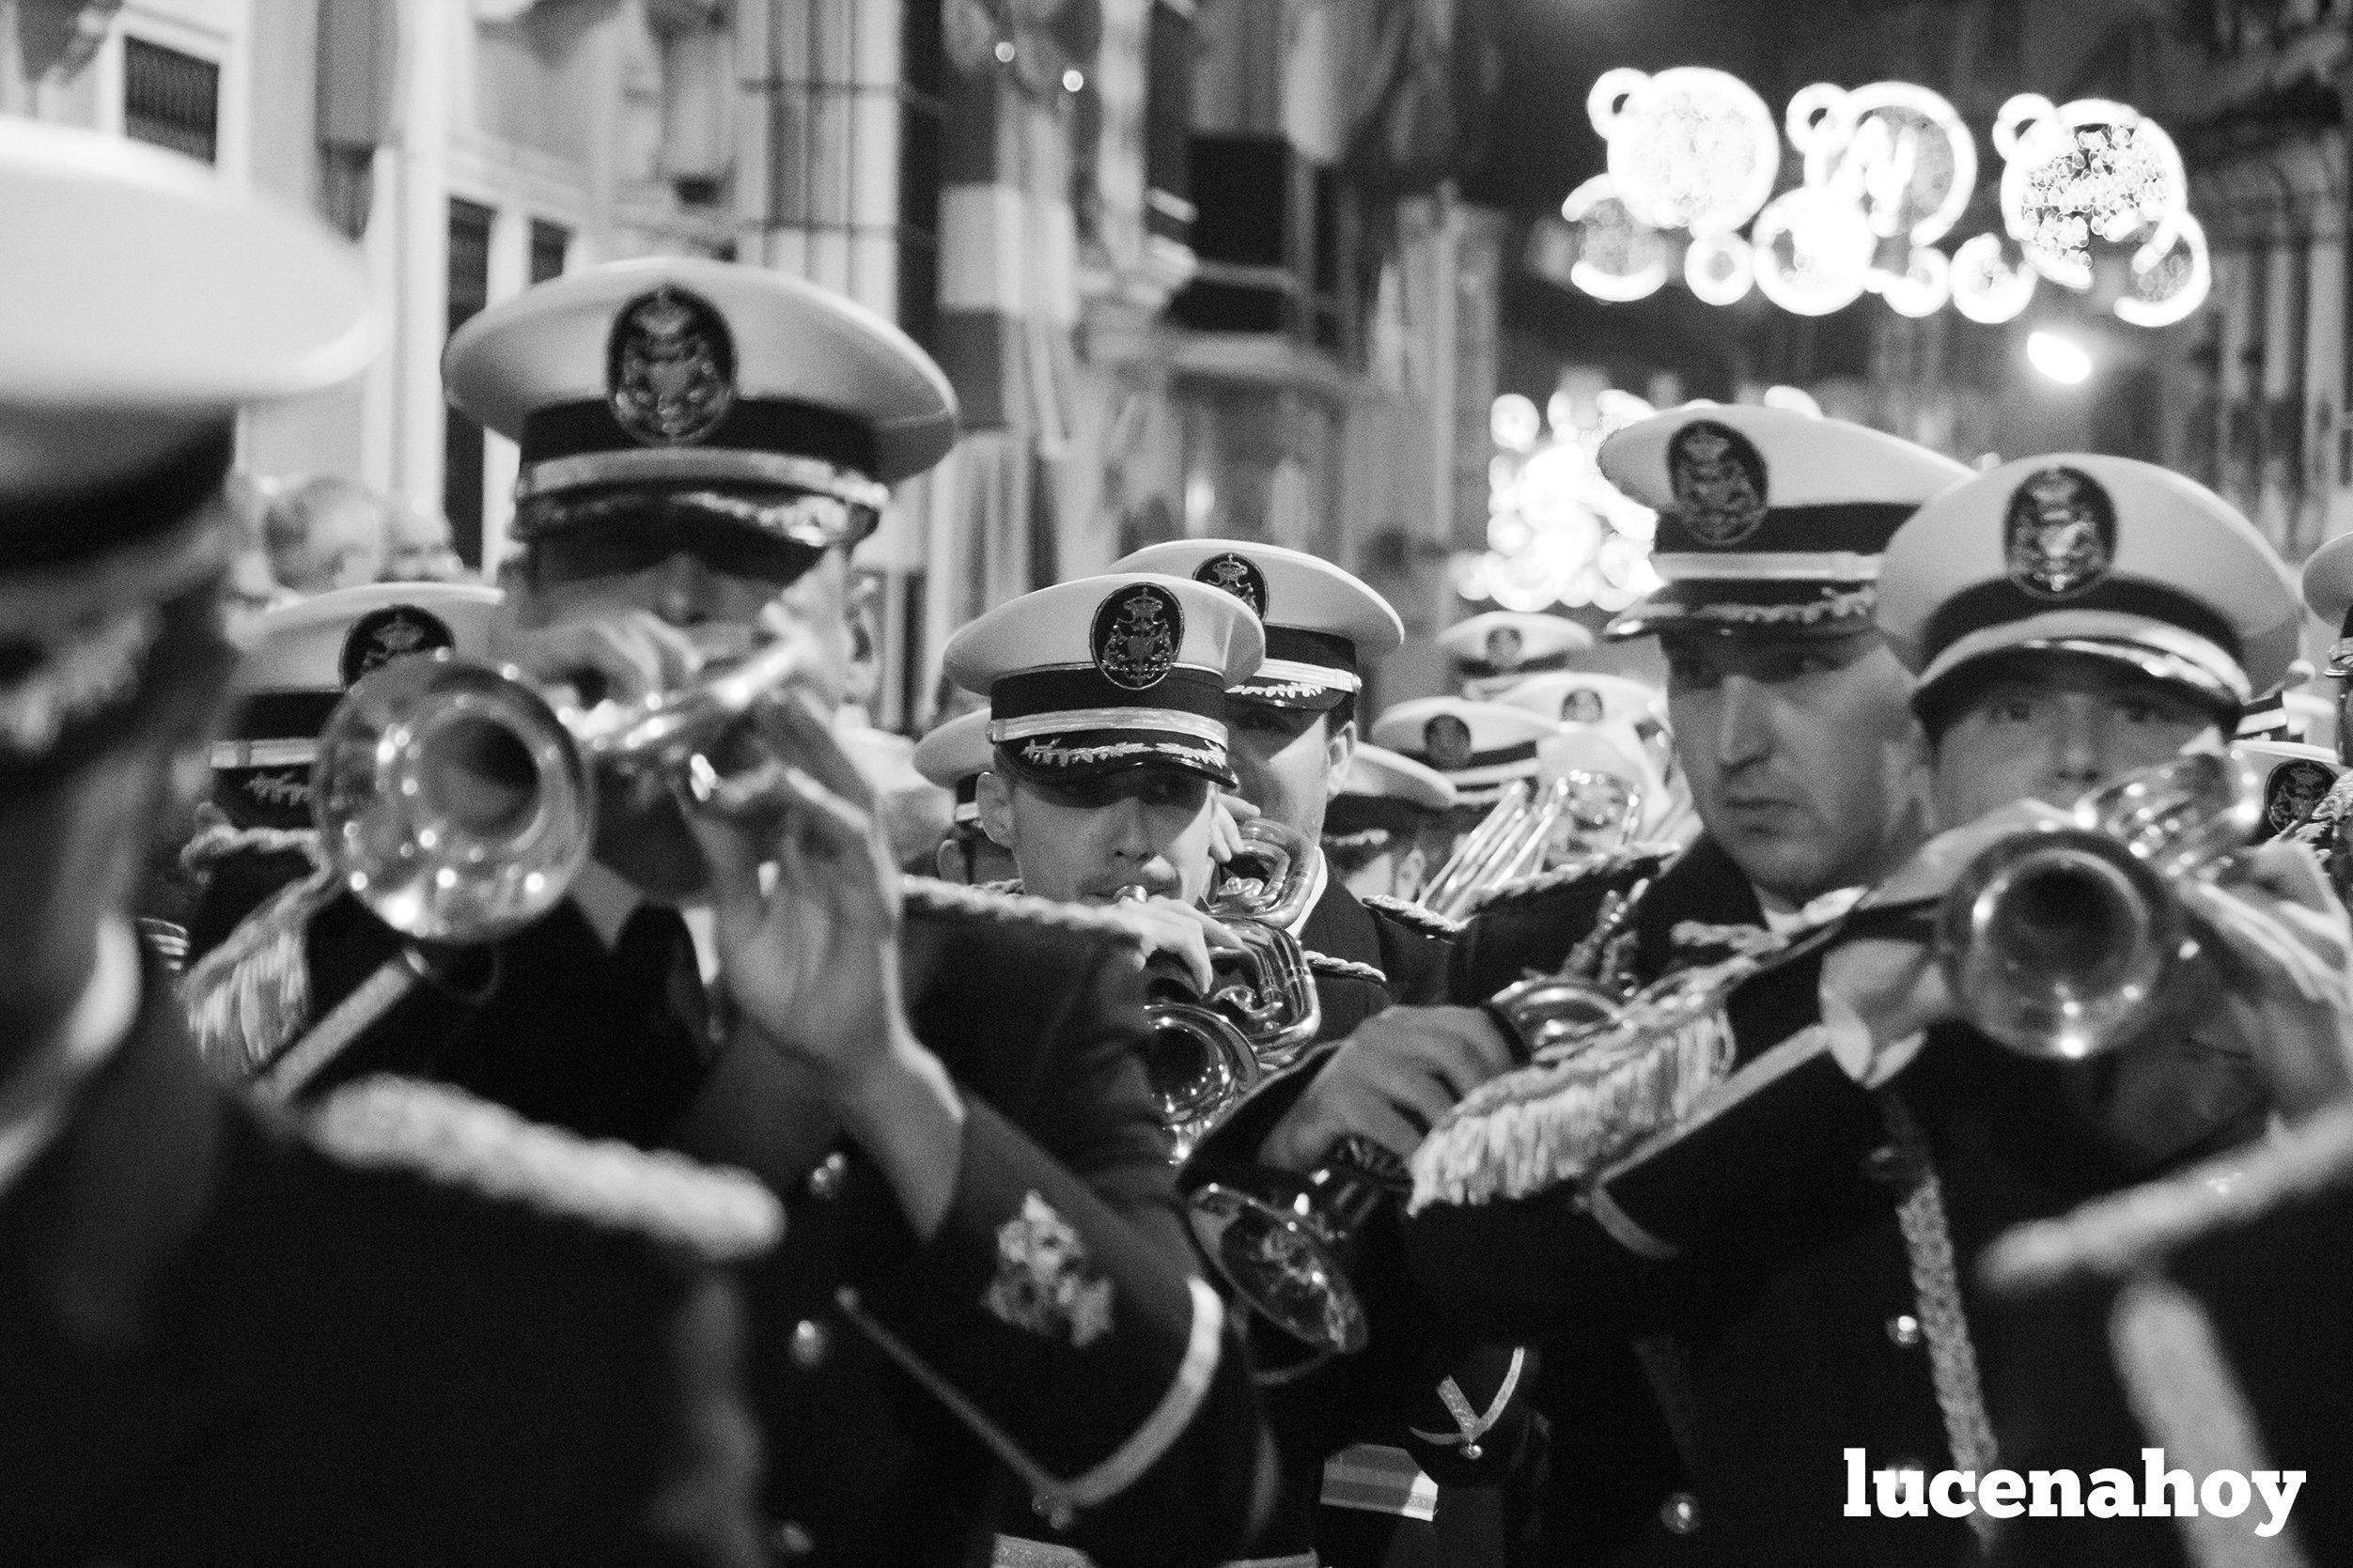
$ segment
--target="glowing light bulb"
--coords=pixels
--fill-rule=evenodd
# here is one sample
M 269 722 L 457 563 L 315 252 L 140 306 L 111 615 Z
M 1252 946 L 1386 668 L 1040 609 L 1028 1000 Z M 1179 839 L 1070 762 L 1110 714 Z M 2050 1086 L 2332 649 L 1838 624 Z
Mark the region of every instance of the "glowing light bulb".
M 2053 381 L 2069 386 L 2081 384 L 2091 376 L 2094 366 L 2090 354 L 2076 341 L 2061 334 L 2045 330 L 2037 330 L 2030 334 L 2027 344 L 2027 357 L 2037 371 Z

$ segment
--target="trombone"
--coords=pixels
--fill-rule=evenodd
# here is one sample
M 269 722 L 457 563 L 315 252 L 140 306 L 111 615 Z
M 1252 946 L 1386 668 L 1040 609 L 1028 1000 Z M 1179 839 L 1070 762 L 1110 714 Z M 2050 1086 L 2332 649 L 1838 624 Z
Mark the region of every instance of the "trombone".
M 1452 920 L 1469 915 L 1483 895 L 1510 882 L 1589 856 L 1606 854 L 1627 845 L 1642 818 L 1642 792 L 1615 775 L 1597 769 L 1569 768 L 1535 790 L 1526 781 L 1514 781 L 1425 888 L 1420 902 L 1433 912 Z
M 667 777 L 722 743 L 742 720 L 793 681 L 806 665 L 799 645 L 779 642 L 674 690 L 582 710 L 563 692 L 538 689 L 512 670 L 440 652 L 388 663 L 352 686 L 321 735 L 312 784 L 321 859 L 333 875 L 390 927 L 415 940 L 462 943 L 492 942 L 531 924 L 560 901 L 591 855 L 600 768 L 632 777 Z

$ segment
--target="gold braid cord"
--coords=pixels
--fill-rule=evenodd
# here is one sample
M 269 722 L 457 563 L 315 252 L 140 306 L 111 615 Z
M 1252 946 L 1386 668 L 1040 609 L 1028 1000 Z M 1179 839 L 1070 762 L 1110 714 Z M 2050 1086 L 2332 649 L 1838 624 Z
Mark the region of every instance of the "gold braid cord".
M 1936 1394 L 1956 1467 L 1982 1475 L 1995 1464 L 1996 1450 L 1960 1290 L 1956 1263 L 1940 1183 L 1924 1135 L 1899 1096 L 1891 1090 L 1878 1095 L 1884 1122 L 1902 1158 L 1907 1186 L 1897 1210 L 1929 1358 Z M 1984 1542 L 1996 1523 L 1981 1511 L 1972 1511 L 1969 1521 Z

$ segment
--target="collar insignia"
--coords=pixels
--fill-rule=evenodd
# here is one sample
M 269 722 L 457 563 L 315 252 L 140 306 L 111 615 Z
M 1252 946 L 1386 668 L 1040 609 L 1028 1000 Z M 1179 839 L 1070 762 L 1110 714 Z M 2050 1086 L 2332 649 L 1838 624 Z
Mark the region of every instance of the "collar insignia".
M 733 410 L 737 396 L 735 350 L 725 320 L 714 306 L 692 292 L 666 285 L 631 302 L 616 318 L 607 349 L 607 401 L 615 419 L 627 433 L 643 444 L 666 446 L 696 442 L 710 435 Z
M 1431 766 L 1442 772 L 1459 771 L 1466 766 L 1473 752 L 1473 739 L 1467 722 L 1453 714 L 1440 714 L 1426 721 L 1424 733 L 1424 749 Z
M 1174 595 L 1153 583 L 1140 582 L 1121 588 L 1103 600 L 1094 617 L 1090 646 L 1096 668 L 1115 685 L 1130 691 L 1145 691 L 1161 683 L 1175 664 L 1183 638 L 1183 612 Z
M 1715 421 L 1697 420 L 1678 429 L 1669 445 L 1669 470 L 1676 514 L 1685 530 L 1702 545 L 1727 549 L 1751 537 L 1764 522 L 1768 507 L 1768 473 L 1764 459 L 1753 443 L 1740 432 Z
M 2315 759 L 2292 758 L 2273 768 L 2264 787 L 2265 818 L 2275 834 L 2285 831 L 2309 815 L 2330 791 L 2337 780 L 2334 771 Z
M 1194 580 L 1223 591 L 1243 601 L 1263 620 L 1268 612 L 1269 593 L 1264 576 L 1254 564 L 1238 553 L 1228 551 L 1206 562 L 1194 572 Z
M 2074 468 L 2057 467 L 2036 471 L 2022 482 L 2010 501 L 2003 526 L 2009 581 L 2030 596 L 2046 601 L 2078 598 L 2104 579 L 2113 564 L 2117 536 L 2115 509 L 2105 489 L 2087 474 Z
M 360 617 L 345 639 L 339 660 L 340 677 L 347 688 L 369 673 L 402 657 L 456 647 L 456 637 L 441 618 L 418 607 L 395 603 Z

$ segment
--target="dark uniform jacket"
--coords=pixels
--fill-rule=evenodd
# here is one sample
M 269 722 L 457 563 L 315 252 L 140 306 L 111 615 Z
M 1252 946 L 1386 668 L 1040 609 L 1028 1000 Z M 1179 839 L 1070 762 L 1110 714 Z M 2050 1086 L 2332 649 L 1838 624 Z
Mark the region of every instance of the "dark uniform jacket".
M 1735 1073 L 1699 1111 L 1613 1168 L 1589 1194 L 1558 1188 L 1522 1200 L 1427 1207 L 1407 1224 L 1406 1253 L 1426 1292 L 1478 1332 L 1544 1336 L 1549 1358 L 1629 1343 L 1691 1483 L 1651 1520 L 1576 1510 L 1574 1456 L 1563 1458 L 1560 1504 L 1572 1538 L 1607 1543 L 1626 1561 L 1829 1565 L 1944 1564 L 1970 1559 L 1971 1528 L 1956 1519 L 1845 1518 L 1844 1450 L 1863 1448 L 1870 1469 L 1955 1467 L 1951 1435 L 2031 1423 L 2045 1398 L 2034 1348 L 1985 1296 L 1972 1269 L 1980 1251 L 2011 1224 L 2057 1214 L 2128 1180 L 2065 1121 L 2057 1068 L 2009 1054 L 1963 1026 L 1940 1027 L 1890 1088 L 1867 1093 L 1835 1065 L 1817 1032 L 1819 957 L 1806 956 L 1757 975 L 1730 997 Z M 1722 926 L 1764 923 L 1753 893 L 1722 853 L 1705 838 L 1660 877 L 1635 915 L 1638 974 L 1655 976 L 1666 953 L 1711 958 Z M 1640 1423 L 1622 1407 L 1550 1384 L 1555 1432 L 1599 1431 L 1614 1448 Z M 1586 1489 L 1632 1505 L 1668 1471 L 1608 1462 Z M 1965 1343 L 1975 1362 L 1975 1386 L 1935 1374 L 1937 1347 Z M 1504 967 L 1499 948 L 1474 941 L 1469 951 L 1488 954 L 1482 985 Z M 1625 1379 L 1596 1376 L 1595 1386 L 1622 1392 Z
M 754 1204 L 773 1237 L 773 1204 L 746 1183 L 705 1173 L 647 1175 L 650 1161 L 598 1152 L 426 1086 L 398 1092 L 388 1136 L 341 1148 L 333 1111 L 314 1142 L 258 1115 L 212 1084 L 190 1052 L 173 1007 L 156 1005 L 78 1094 L 55 1141 L 0 1194 L 0 1563 L 449 1566 L 754 1562 L 753 1465 L 734 1383 L 739 1306 L 701 1254 L 618 1212 L 589 1220 L 580 1186 L 710 1184 Z M 363 1123 L 387 1111 L 364 1085 Z
M 1295 934 L 1307 953 L 1316 976 L 1322 1017 L 1318 1041 L 1345 1039 L 1364 1019 L 1393 1004 L 1417 1004 L 1442 1000 L 1447 946 L 1438 927 L 1414 924 L 1395 908 L 1363 904 L 1335 874 Z
M 466 1086 L 536 1118 L 647 1144 L 674 1138 L 696 1157 L 752 1169 L 787 1202 L 787 1244 L 747 1278 L 754 1322 L 751 1389 L 766 1432 L 768 1542 L 775 1562 L 936 1564 L 980 1551 L 1003 1498 L 1035 1498 L 1042 1531 L 1057 1518 L 1104 1564 L 1209 1561 L 1239 1550 L 1259 1500 L 1263 1442 L 1246 1358 L 1194 1264 L 1139 1059 L 1141 971 L 1126 940 L 1081 910 L 910 878 L 901 955 L 912 1024 L 963 1088 L 967 1111 L 958 1188 L 941 1231 L 919 1244 L 879 1169 L 809 1117 L 809 1098 L 778 1055 L 752 1041 L 719 1054 L 693 1017 L 701 998 L 683 925 L 671 920 L 668 947 L 626 931 L 613 955 L 569 903 L 499 948 L 488 1001 L 453 1013 L 424 989 L 344 1055 L 351 1066 L 402 1066 Z M 319 999 L 331 998 L 379 963 L 388 935 L 342 899 L 309 920 L 305 942 Z

